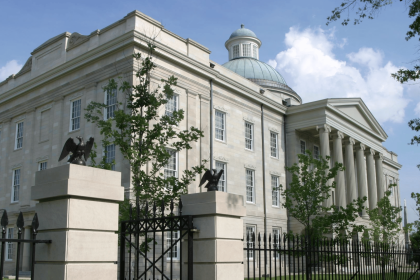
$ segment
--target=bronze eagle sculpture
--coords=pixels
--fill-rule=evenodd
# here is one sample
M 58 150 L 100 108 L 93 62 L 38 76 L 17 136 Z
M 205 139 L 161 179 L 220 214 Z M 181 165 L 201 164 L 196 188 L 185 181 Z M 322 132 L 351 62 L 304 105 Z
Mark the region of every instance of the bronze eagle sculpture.
M 89 157 L 94 142 L 94 138 L 92 136 L 86 143 L 83 141 L 83 137 L 77 135 L 76 139 L 78 139 L 80 143 L 76 144 L 71 136 L 66 142 L 61 153 L 59 160 L 60 161 L 70 154 L 71 152 L 71 156 L 68 160 L 69 163 L 80 165 L 85 165 L 86 167 L 86 162 Z
M 224 171 L 222 168 L 217 174 L 217 170 L 215 169 L 211 169 L 213 170 L 207 170 L 204 174 L 200 182 L 200 184 L 199 186 L 203 185 L 207 180 L 208 182 L 208 184 L 204 187 L 207 188 L 207 191 L 218 191 L 218 183 L 221 177 L 224 172 Z

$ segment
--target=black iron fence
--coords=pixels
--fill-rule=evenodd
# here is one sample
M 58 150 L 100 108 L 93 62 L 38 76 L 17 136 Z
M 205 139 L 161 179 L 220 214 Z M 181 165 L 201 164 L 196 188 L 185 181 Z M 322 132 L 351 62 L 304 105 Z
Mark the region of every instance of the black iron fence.
M 140 279 L 144 280 L 153 279 L 187 279 L 192 280 L 193 270 L 192 259 L 193 261 L 193 235 L 194 229 L 192 216 L 182 216 L 182 201 L 179 201 L 178 210 L 178 216 L 174 211 L 174 203 L 172 200 L 169 207 L 169 213 L 165 213 L 165 205 L 161 204 L 158 208 L 155 202 L 150 210 L 147 203 L 142 209 L 138 204 L 134 210 L 135 214 L 133 214 L 133 209 L 130 205 L 130 215 L 129 219 L 120 223 L 120 233 L 119 274 L 119 280 L 125 280 Z M 183 250 L 182 241 L 187 239 L 187 244 Z M 182 271 L 184 263 L 186 271 Z
M 39 224 L 37 214 L 34 215 L 32 222 L 32 239 L 22 239 L 22 232 L 24 225 L 24 221 L 22 211 L 19 215 L 16 223 L 17 229 L 17 239 L 14 239 L 13 236 L 9 236 L 6 239 L 6 230 L 9 223 L 8 218 L 7 212 L 8 211 L 4 210 L 1 220 L 2 232 L 2 236 L 0 240 L 1 244 L 0 267 L 0 279 L 3 279 L 4 273 L 4 262 L 7 255 L 13 253 L 13 248 L 12 244 L 17 243 L 16 250 L 15 279 L 19 280 L 21 253 L 22 255 L 21 248 L 22 243 L 31 243 L 31 280 L 35 279 L 34 275 L 35 273 L 35 245 L 39 243 L 51 243 L 51 240 L 36 240 Z M 8 251 L 11 251 L 6 253 L 6 246 Z
M 285 235 L 281 237 L 262 234 L 249 233 L 245 238 L 246 244 L 244 251 L 245 279 L 291 279 L 295 280 L 344 279 L 352 280 L 367 279 L 375 280 L 420 279 L 420 266 L 414 260 L 419 260 L 420 252 L 411 249 L 408 245 L 400 244 L 388 244 L 371 242 L 366 240 L 315 239 L 307 239 L 301 236 Z

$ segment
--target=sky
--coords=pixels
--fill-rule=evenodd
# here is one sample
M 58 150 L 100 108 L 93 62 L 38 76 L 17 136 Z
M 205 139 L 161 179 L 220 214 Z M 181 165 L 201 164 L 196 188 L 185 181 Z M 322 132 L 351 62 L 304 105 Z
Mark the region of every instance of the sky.
M 406 123 L 411 119 L 420 117 L 420 83 L 413 83 L 402 85 L 391 78 L 391 74 L 402 68 L 410 68 L 420 55 L 418 37 L 406 42 L 405 37 L 410 22 L 407 3 L 399 0 L 376 15 L 374 20 L 364 20 L 363 24 L 342 26 L 339 21 L 326 26 L 326 19 L 341 2 L 336 0 L 254 1 L 244 0 L 210 1 L 192 0 L 118 1 L 74 0 L 70 2 L 41 0 L 33 1 L 12 1 L 0 0 L 0 81 L 19 71 L 34 49 L 49 39 L 66 31 L 87 35 L 97 29 L 101 29 L 117 21 L 133 10 L 137 10 L 161 22 L 165 28 L 184 38 L 191 38 L 211 50 L 210 59 L 220 64 L 227 62 L 229 54 L 223 45 L 232 32 L 239 28 L 241 24 L 255 32 L 262 43 L 260 50 L 260 60 L 270 64 L 284 77 L 286 81 L 306 102 L 335 97 L 361 97 L 389 136 L 384 146 L 398 155 L 398 160 L 403 166 L 400 172 L 400 197 L 407 200 L 408 222 L 419 218 L 414 209 L 416 204 L 410 197 L 411 192 L 420 192 L 420 171 L 416 166 L 420 161 L 420 147 L 407 145 L 415 134 Z

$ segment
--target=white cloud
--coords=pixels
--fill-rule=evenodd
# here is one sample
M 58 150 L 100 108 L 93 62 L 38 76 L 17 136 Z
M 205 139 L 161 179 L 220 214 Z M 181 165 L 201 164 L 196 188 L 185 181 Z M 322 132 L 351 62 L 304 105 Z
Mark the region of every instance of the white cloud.
M 4 80 L 10 76 L 10 75 L 18 73 L 23 66 L 24 65 L 19 64 L 16 60 L 12 60 L 8 62 L 7 62 L 5 66 L 1 67 L 0 68 L 0 82 Z
M 404 110 L 410 101 L 403 95 L 404 87 L 391 77 L 391 73 L 395 72 L 400 68 L 389 62 L 384 63 L 384 57 L 382 52 L 368 48 L 361 48 L 358 52 L 347 54 L 347 61 L 336 59 L 333 51 L 336 46 L 342 49 L 344 40 L 336 40 L 333 31 L 326 31 L 320 28 L 308 28 L 304 30 L 292 27 L 286 35 L 285 42 L 287 49 L 279 53 L 274 60 L 270 60 L 269 64 L 275 68 L 285 77 L 288 84 L 302 97 L 304 102 L 308 102 L 328 98 L 353 97 L 361 97 L 379 122 L 402 122 L 404 117 Z

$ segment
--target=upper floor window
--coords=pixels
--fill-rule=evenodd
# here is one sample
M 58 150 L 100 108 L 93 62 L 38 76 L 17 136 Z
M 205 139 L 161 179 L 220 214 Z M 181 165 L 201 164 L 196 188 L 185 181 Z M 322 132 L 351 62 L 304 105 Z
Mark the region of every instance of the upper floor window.
M 38 166 L 38 170 L 41 171 L 47 169 L 47 161 L 43 161 L 45 162 L 39 162 Z
M 111 90 L 107 90 L 106 92 L 105 99 L 106 108 L 105 109 L 105 119 L 113 118 L 115 116 L 115 112 L 117 108 L 117 90 L 115 89 Z
M 242 48 L 243 52 L 243 56 L 246 57 L 251 57 L 251 44 L 242 44 L 243 50 Z
M 173 114 L 173 112 L 178 110 L 178 96 L 174 94 L 172 97 L 167 99 L 167 103 L 165 105 L 165 115 L 170 116 L 170 118 Z
M 300 140 L 300 150 L 301 154 L 305 155 L 306 153 L 306 142 L 302 140 Z
M 245 122 L 245 148 L 249 150 L 253 150 L 253 124 L 249 123 L 250 122 Z
M 391 193 L 390 196 L 393 196 L 394 194 L 394 188 L 393 186 L 390 188 L 389 189 Z M 389 187 L 392 183 L 393 185 L 392 179 L 389 180 L 389 185 L 388 185 Z
M 11 242 L 7 242 L 6 255 L 6 260 L 12 260 L 13 258 L 13 243 Z M 7 229 L 7 239 L 13 239 L 14 235 L 14 228 L 10 227 L 8 228 Z
M 278 134 L 273 132 L 270 132 L 270 143 L 271 157 L 273 157 L 278 158 Z
M 19 149 L 23 147 L 23 136 L 24 126 L 24 122 L 20 122 L 16 124 L 16 132 L 15 145 L 15 149 Z
M 225 141 L 226 135 L 226 128 L 225 130 L 226 124 L 226 114 L 220 111 L 216 110 L 215 113 L 215 138 L 218 140 Z
M 216 162 L 216 168 L 218 173 L 220 170 L 224 170 L 224 171 L 218 183 L 218 190 L 220 191 L 227 192 L 227 167 L 226 163 L 221 162 L 217 161 Z
M 234 47 L 233 45 L 233 58 L 235 58 L 239 57 L 239 45 L 235 45 Z
M 12 197 L 11 202 L 15 202 L 19 201 L 19 196 L 20 180 L 21 170 L 19 169 L 15 169 L 14 171 L 13 169 L 12 187 Z
M 112 145 L 107 145 L 105 148 L 106 163 L 111 164 L 111 170 L 115 170 L 115 144 L 110 144 Z
M 313 152 L 314 158 L 319 160 L 320 156 L 319 147 L 315 145 L 314 144 Z
M 254 176 L 255 174 L 253 170 L 246 169 L 246 201 L 248 202 L 255 203 L 255 188 L 254 186 L 255 180 Z
M 77 99 L 79 100 L 72 101 L 71 104 L 71 116 L 70 127 L 70 131 L 74 131 L 75 130 L 80 129 L 80 125 L 81 107 L 81 99 Z
M 273 176 L 272 174 L 271 178 L 272 196 L 272 206 L 280 207 L 280 198 L 279 181 L 279 177 L 277 176 Z
M 254 45 L 252 46 L 253 50 L 253 57 L 257 59 L 258 59 L 257 51 L 258 49 L 256 45 Z
M 178 170 L 177 157 L 177 153 L 175 150 L 167 149 L 168 153 L 170 154 L 170 158 L 169 158 L 167 163 L 164 168 L 164 178 L 166 179 L 170 177 L 178 177 Z

